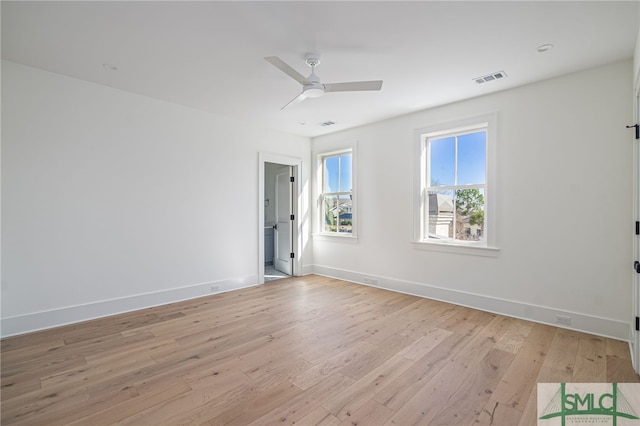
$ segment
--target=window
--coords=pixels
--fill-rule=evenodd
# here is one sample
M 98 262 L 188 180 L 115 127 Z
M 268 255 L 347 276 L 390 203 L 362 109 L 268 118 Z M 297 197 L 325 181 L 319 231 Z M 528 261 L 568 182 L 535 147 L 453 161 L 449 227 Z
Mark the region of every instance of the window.
M 495 239 L 490 232 L 495 218 L 488 215 L 493 214 L 492 203 L 492 175 L 490 166 L 495 124 L 495 117 L 491 116 L 473 120 L 418 130 L 419 150 L 418 183 L 416 237 L 417 242 L 430 243 L 449 246 L 488 247 L 495 248 Z
M 349 236 L 354 234 L 353 184 L 353 151 L 349 150 L 326 154 L 320 156 L 322 173 L 321 186 L 320 232 L 326 234 L 342 235 Z

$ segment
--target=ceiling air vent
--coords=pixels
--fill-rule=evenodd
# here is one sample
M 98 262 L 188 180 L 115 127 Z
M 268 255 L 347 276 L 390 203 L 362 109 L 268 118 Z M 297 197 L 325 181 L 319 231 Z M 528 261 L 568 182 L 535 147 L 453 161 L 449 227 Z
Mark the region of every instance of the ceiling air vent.
M 487 82 L 496 80 L 504 78 L 508 75 L 503 71 L 493 73 L 483 76 L 472 79 L 478 84 L 482 84 Z
M 323 127 L 330 126 L 336 124 L 335 122 L 331 121 L 326 121 L 318 124 Z

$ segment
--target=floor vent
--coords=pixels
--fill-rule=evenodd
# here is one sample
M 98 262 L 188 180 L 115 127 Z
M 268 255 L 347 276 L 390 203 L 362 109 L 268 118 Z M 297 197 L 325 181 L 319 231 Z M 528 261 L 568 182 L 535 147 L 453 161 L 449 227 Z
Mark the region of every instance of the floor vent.
M 478 84 L 482 84 L 487 82 L 496 80 L 504 78 L 508 75 L 503 71 L 493 73 L 483 76 L 472 79 Z

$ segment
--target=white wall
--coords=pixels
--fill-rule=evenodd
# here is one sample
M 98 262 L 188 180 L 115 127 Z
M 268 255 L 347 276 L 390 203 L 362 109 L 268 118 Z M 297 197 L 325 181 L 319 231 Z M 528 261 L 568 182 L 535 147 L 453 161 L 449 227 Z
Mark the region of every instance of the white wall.
M 211 282 L 221 285 L 223 290 L 258 284 L 258 231 L 258 151 L 303 158 L 302 184 L 309 178 L 310 139 L 266 130 L 185 107 L 2 61 L 2 335 L 8 335 L 210 293 Z M 310 252 L 304 254 L 303 263 L 310 261 Z
M 632 142 L 625 126 L 633 121 L 631 96 L 633 63 L 629 60 L 498 93 L 477 98 L 314 139 L 312 145 L 314 153 L 334 148 L 345 142 L 358 140 L 358 240 L 356 244 L 324 238 L 313 239 L 314 272 L 361 282 L 374 280 L 380 286 L 543 322 L 554 323 L 556 313 L 571 316 L 573 328 L 628 340 L 631 314 L 631 238 Z M 499 254 L 497 258 L 434 252 L 416 249 L 412 243 L 413 231 L 413 159 L 414 129 L 491 112 L 498 113 L 497 180 L 497 223 Z
M 356 244 L 317 238 L 303 252 L 303 270 L 359 281 L 372 278 L 385 287 L 544 322 L 553 322 L 556 313 L 571 315 L 575 328 L 627 340 L 631 313 L 631 148 L 627 126 L 633 119 L 631 103 L 633 64 L 627 61 L 314 139 L 313 148 L 318 152 L 358 140 L 358 239 Z M 258 202 L 258 151 L 303 158 L 302 187 L 307 189 L 311 159 L 309 139 L 265 130 L 191 109 L 3 61 L 2 68 L 2 330 L 3 336 L 205 294 L 213 282 L 227 290 L 258 283 Z M 415 128 L 489 112 L 499 113 L 497 206 L 500 255 L 496 258 L 438 253 L 415 249 L 412 240 L 412 158 Z

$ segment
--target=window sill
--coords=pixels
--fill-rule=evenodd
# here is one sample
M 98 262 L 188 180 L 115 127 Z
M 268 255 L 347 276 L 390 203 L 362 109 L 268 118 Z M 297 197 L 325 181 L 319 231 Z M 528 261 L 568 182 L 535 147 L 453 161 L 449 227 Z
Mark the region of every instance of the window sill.
M 358 239 L 357 240 L 357 236 L 351 234 L 323 233 L 317 233 L 312 235 L 313 240 L 326 241 L 337 241 L 351 243 L 356 243 Z
M 413 245 L 415 249 L 447 253 L 478 256 L 489 257 L 499 257 L 500 249 L 496 247 L 492 247 L 473 245 L 469 245 L 450 243 L 441 243 L 418 241 L 414 241 Z

